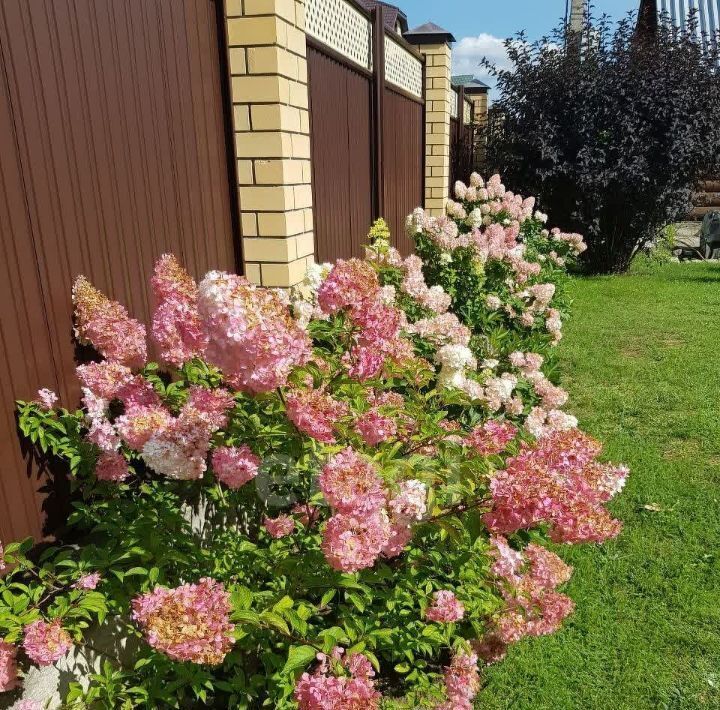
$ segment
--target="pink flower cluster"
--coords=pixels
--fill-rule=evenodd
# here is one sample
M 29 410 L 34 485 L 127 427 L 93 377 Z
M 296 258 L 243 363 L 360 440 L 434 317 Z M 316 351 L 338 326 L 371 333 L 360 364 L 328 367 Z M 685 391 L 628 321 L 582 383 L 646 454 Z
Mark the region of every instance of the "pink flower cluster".
M 25 629 L 23 647 L 30 660 L 40 666 L 49 666 L 64 656 L 73 646 L 72 641 L 67 631 L 62 628 L 60 619 L 56 619 L 50 623 L 40 620 L 31 623 Z
M 395 420 L 390 417 L 382 415 L 378 411 L 374 409 L 359 417 L 355 425 L 355 430 L 369 446 L 374 446 L 394 438 L 397 434 L 398 429 Z
M 214 474 L 219 481 L 232 489 L 238 489 L 257 476 L 260 460 L 250 449 L 246 444 L 240 447 L 218 447 L 213 450 L 211 461 Z
M 349 408 L 346 403 L 336 400 L 330 395 L 319 389 L 296 389 L 289 392 L 286 396 L 286 412 L 288 417 L 300 431 L 323 443 L 335 443 L 334 426 L 340 419 L 348 414 Z
M 384 507 L 386 498 L 383 482 L 373 465 L 352 449 L 348 447 L 331 458 L 324 466 L 319 477 L 319 486 L 329 504 L 341 513 L 375 513 Z
M 231 384 L 246 392 L 257 393 L 267 392 L 284 385 L 292 369 L 307 362 L 311 354 L 311 346 L 307 334 L 293 319 L 287 306 L 276 291 L 256 287 L 240 276 L 215 271 L 207 274 L 199 286 L 198 309 L 209 339 L 206 350 L 208 360 L 219 367 Z
M 319 305 L 324 313 L 329 314 L 345 311 L 355 329 L 354 344 L 344 359 L 351 377 L 363 381 L 376 377 L 382 372 L 387 360 L 400 363 L 413 359 L 412 345 L 399 334 L 406 321 L 402 311 L 386 302 L 375 271 L 369 262 L 353 259 L 339 260 L 319 288 L 317 296 Z
M 206 461 L 212 434 L 227 423 L 226 411 L 234 404 L 233 396 L 225 390 L 211 390 L 199 387 L 192 387 L 186 404 L 182 408 L 178 417 L 165 419 L 164 423 L 155 420 L 156 410 L 140 408 L 131 413 L 128 424 L 135 423 L 138 416 L 143 426 L 143 434 L 150 435 L 142 446 L 142 458 L 157 473 L 176 480 L 191 480 L 201 478 L 207 467 Z M 150 427 L 144 428 L 149 413 Z
M 491 570 L 501 583 L 501 589 L 506 605 L 495 625 L 495 629 L 489 633 L 485 646 L 496 657 L 503 655 L 503 646 L 527 636 L 539 636 L 553 633 L 558 630 L 563 620 L 574 610 L 574 603 L 570 598 L 556 591 L 557 587 L 566 582 L 572 574 L 572 568 L 566 565 L 557 555 L 536 544 L 529 544 L 522 555 L 512 549 L 504 537 L 491 537 L 492 551 L 495 561 Z
M 463 604 L 458 600 L 453 592 L 448 590 L 434 592 L 432 602 L 424 614 L 428 620 L 443 623 L 450 623 L 459 621 L 463 619 L 465 611 Z
M 220 664 L 233 645 L 232 632 L 234 628 L 229 619 L 231 609 L 229 595 L 221 583 L 209 578 L 204 578 L 195 584 L 187 584 L 171 589 L 159 587 L 132 600 L 133 618 L 142 628 L 148 643 L 174 660 L 213 665 Z
M 475 653 L 460 653 L 454 655 L 449 666 L 445 668 L 444 679 L 446 694 L 449 701 L 439 706 L 438 710 L 472 710 L 472 701 L 480 689 L 480 681 L 477 663 L 479 659 Z
M 120 304 L 110 300 L 93 286 L 84 276 L 79 276 L 75 281 L 72 292 L 75 311 L 75 332 L 79 341 L 84 344 L 91 344 L 105 359 L 133 368 L 140 368 L 145 364 L 147 356 L 146 333 L 145 326 L 136 320 L 130 318 L 125 308 Z
M 485 456 L 498 454 L 505 450 L 508 444 L 514 439 L 518 432 L 518 428 L 509 422 L 494 420 L 489 420 L 483 424 L 476 427 L 466 438 L 465 443 L 476 450 L 480 455 Z
M 391 440 L 399 435 L 398 410 L 404 406 L 404 399 L 399 393 L 391 392 L 378 392 L 374 390 L 368 393 L 367 398 L 370 409 L 355 420 L 355 430 L 368 446 L 376 446 L 383 442 Z
M 196 283 L 180 264 L 175 255 L 165 254 L 156 262 L 152 279 L 152 288 L 156 303 L 152 326 L 152 335 L 160 350 L 162 360 L 177 367 L 191 359 L 202 355 L 207 343 L 207 335 L 204 330 L 198 311 L 198 288 Z
M 368 659 L 361 654 L 346 654 L 342 648 L 336 647 L 330 658 L 324 654 L 318 654 L 319 666 L 311 673 L 303 673 L 295 688 L 294 697 L 300 710 L 377 710 L 380 706 L 381 694 L 375 690 L 373 678 L 375 673 Z M 348 675 L 337 675 L 342 672 Z
M 451 304 L 451 297 L 439 286 L 428 287 L 422 271 L 423 261 L 416 255 L 410 255 L 403 261 L 404 276 L 401 287 L 403 291 L 412 297 L 421 305 L 437 314 L 443 314 L 448 310 Z
M 53 409 L 58 400 L 57 394 L 53 391 L 46 388 L 38 389 L 37 397 L 37 401 L 43 409 L 49 410 Z
M 448 312 L 429 318 L 419 320 L 405 327 L 406 332 L 417 335 L 438 345 L 454 345 L 467 346 L 470 341 L 471 334 L 469 329 L 463 325 L 455 314 Z
M 490 530 L 499 533 L 508 533 L 542 524 L 549 525 L 551 539 L 560 542 L 602 542 L 619 534 L 622 524 L 610 516 L 604 505 L 622 488 L 628 473 L 626 467 L 615 467 L 597 462 L 596 458 L 601 448 L 598 443 L 578 430 L 574 429 L 564 432 L 555 432 L 532 444 L 523 444 L 519 454 L 507 460 L 505 469 L 497 472 L 491 479 L 492 509 L 484 518 Z
M 264 526 L 268 532 L 273 538 L 277 539 L 291 535 L 295 528 L 295 522 L 292 517 L 284 514 L 273 519 L 269 518 L 265 518 L 264 522 Z
M 93 572 L 81 577 L 73 586 L 76 589 L 87 591 L 95 590 L 97 587 L 101 580 L 101 576 L 99 572 Z
M 115 483 L 121 482 L 128 478 L 130 474 L 127 461 L 121 453 L 117 452 L 102 452 L 96 464 L 95 473 L 98 480 Z
M 331 458 L 323 468 L 319 477 L 319 485 L 326 499 L 336 512 L 327 522 L 323 536 L 322 549 L 329 564 L 335 569 L 351 573 L 372 566 L 381 554 L 390 557 L 399 556 L 412 537 L 410 520 L 424 513 L 424 500 L 419 502 L 417 491 L 406 483 L 399 496 L 388 503 L 388 494 L 374 466 L 349 447 Z
M 13 645 L 4 641 L 0 640 L 0 692 L 4 692 L 12 690 L 18 686 L 18 678 L 16 657 L 17 653 L 17 648 Z

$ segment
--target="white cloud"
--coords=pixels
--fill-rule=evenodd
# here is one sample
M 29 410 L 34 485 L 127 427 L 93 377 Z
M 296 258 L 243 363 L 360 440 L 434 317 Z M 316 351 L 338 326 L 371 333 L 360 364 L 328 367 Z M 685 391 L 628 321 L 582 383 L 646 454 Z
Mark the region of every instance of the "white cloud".
M 490 85 L 494 87 L 494 80 L 485 67 L 479 65 L 484 57 L 500 68 L 506 69 L 511 67 L 504 44 L 504 39 L 486 33 L 482 33 L 477 36 L 461 38 L 453 47 L 453 74 L 471 74 Z

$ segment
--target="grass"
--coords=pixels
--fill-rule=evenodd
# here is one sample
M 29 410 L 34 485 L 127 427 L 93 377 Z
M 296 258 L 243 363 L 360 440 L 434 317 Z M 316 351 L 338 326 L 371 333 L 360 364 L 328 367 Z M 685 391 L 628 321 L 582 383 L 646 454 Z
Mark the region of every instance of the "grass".
M 567 325 L 561 351 L 564 384 L 571 394 L 569 409 L 579 417 L 581 427 L 604 442 L 607 459 L 629 464 L 632 473 L 625 491 L 610 507 L 626 524 L 621 537 L 603 546 L 562 547 L 560 553 L 576 570 L 566 590 L 577 602 L 577 609 L 562 631 L 551 637 L 526 640 L 512 647 L 505 662 L 488 669 L 477 707 L 489 709 L 618 710 L 720 708 L 720 383 L 720 266 L 713 264 L 667 264 L 631 276 L 586 278 L 572 281 L 573 320 Z

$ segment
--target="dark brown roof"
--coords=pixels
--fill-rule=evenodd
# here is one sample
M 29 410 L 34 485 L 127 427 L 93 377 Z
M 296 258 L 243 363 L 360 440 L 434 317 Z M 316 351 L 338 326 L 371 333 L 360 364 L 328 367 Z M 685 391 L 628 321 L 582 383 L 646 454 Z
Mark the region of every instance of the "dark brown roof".
M 405 38 L 409 40 L 412 44 L 424 44 L 433 43 L 438 41 L 455 42 L 455 37 L 449 32 L 436 24 L 431 22 L 428 22 L 413 29 L 408 32 L 404 33 Z
M 400 23 L 400 32 L 403 33 L 408 30 L 407 18 L 404 12 L 396 6 L 377 0 L 358 0 L 356 1 L 368 11 L 372 11 L 379 6 L 383 6 L 383 18 L 386 27 L 394 31 L 398 22 Z

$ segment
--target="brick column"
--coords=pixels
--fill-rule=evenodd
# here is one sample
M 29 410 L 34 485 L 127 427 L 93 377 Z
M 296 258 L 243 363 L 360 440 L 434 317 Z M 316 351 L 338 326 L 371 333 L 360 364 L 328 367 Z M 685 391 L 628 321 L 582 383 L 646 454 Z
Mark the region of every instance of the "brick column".
M 454 41 L 453 35 L 430 22 L 405 34 L 405 39 L 412 44 L 416 45 L 425 58 L 425 85 L 424 89 L 426 118 L 425 163 L 425 208 L 432 214 L 443 214 L 448 197 L 450 173 L 450 133 L 451 103 L 455 98 L 451 83 L 451 52 L 450 43 Z
M 488 110 L 488 95 L 486 91 L 482 93 L 470 93 L 466 86 L 466 96 L 471 102 L 473 106 L 472 121 L 477 125 L 481 126 L 485 124 L 487 120 Z
M 237 165 L 245 273 L 251 282 L 268 286 L 288 287 L 300 281 L 314 256 L 307 73 L 305 23 L 305 0 L 226 0 L 226 14 Z

